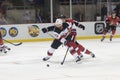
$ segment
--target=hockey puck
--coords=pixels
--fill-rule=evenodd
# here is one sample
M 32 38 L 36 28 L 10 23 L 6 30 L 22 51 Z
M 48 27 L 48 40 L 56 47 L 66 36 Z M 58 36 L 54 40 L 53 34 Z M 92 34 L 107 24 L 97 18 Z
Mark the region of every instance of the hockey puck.
M 48 67 L 51 65 L 47 64 L 47 68 Z
M 61 62 L 61 65 L 63 65 L 63 62 Z

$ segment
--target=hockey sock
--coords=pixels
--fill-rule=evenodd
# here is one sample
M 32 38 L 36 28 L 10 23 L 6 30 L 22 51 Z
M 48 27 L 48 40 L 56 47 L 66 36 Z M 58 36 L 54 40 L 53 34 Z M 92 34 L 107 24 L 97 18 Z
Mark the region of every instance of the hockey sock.
M 56 49 L 52 48 L 50 48 L 47 53 L 48 56 L 51 57 Z
M 3 45 L 3 41 L 4 40 L 0 39 L 0 45 Z
M 114 35 L 116 31 L 117 30 L 112 30 L 112 35 Z

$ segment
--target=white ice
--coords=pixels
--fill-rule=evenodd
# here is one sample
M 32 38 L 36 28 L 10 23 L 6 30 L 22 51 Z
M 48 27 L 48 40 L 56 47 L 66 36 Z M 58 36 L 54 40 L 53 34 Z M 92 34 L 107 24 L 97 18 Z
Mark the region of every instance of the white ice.
M 10 52 L 9 50 L 7 54 L 0 53 L 0 80 L 120 80 L 120 39 L 113 39 L 112 43 L 111 41 L 110 43 L 109 39 L 104 39 L 106 40 L 102 42 L 98 39 L 95 40 L 79 40 L 78 42 L 84 46 L 88 49 L 92 51 L 96 56 L 96 58 L 91 58 L 91 56 L 84 54 L 84 58 L 82 60 L 79 64 L 75 62 L 73 57 L 68 53 L 64 64 L 62 65 L 60 64 L 66 52 L 66 47 L 62 47 L 62 46 L 57 50 L 55 52 L 53 56 L 50 60 L 46 62 L 42 61 L 42 58 L 46 56 L 47 50 L 49 49 L 51 42 L 52 41 L 46 42 L 38 42 L 24 43 L 20 46 L 14 46 L 10 44 L 6 43 L 4 44 L 6 45 L 12 49 Z M 45 66 L 49 63 L 50 67 Z

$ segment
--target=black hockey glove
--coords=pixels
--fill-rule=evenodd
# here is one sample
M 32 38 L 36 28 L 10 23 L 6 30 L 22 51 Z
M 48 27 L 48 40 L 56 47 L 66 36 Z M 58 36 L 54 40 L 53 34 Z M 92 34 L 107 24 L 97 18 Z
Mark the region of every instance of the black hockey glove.
M 81 24 L 78 26 L 83 29 L 84 30 L 85 30 L 85 26 Z
M 45 33 L 47 32 L 47 29 L 46 28 L 42 28 L 42 32 Z
M 109 24 L 110 20 L 109 21 L 108 19 L 104 21 L 106 22 L 104 23 Z

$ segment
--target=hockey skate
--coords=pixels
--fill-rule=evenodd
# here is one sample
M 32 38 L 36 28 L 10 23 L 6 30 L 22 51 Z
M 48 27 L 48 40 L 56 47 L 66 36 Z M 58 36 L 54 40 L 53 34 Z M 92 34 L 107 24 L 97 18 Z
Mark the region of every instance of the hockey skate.
M 0 45 L 0 51 L 6 53 L 7 53 L 7 50 L 12 50 L 10 48 L 4 45 Z
M 79 57 L 82 58 L 83 58 L 83 54 L 80 54 Z
M 43 60 L 44 61 L 46 61 L 50 59 L 50 56 L 46 56 L 48 57 L 44 57 Z
M 112 41 L 112 36 L 110 36 L 110 41 Z
M 75 59 L 76 63 L 77 62 L 81 61 L 81 59 L 78 55 Z
M 112 41 L 112 38 L 110 38 L 110 41 Z
M 101 40 L 101 42 L 105 39 L 104 35 Z
M 92 58 L 95 58 L 95 54 L 91 53 L 90 54 Z

